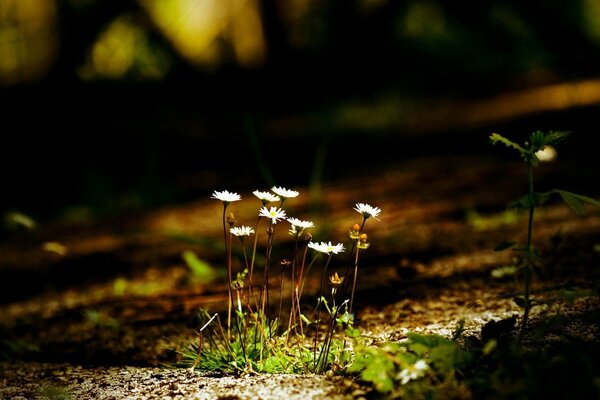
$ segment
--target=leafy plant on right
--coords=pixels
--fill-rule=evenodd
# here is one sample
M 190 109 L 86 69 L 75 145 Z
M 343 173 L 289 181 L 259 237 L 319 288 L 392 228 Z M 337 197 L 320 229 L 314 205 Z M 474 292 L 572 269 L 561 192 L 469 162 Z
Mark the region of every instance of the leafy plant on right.
M 538 192 L 534 191 L 533 169 L 539 165 L 542 159 L 543 151 L 549 146 L 556 146 L 569 136 L 570 132 L 551 131 L 547 133 L 536 131 L 531 134 L 528 140 L 522 146 L 496 133 L 491 133 L 490 138 L 492 144 L 501 143 L 510 148 L 516 150 L 527 165 L 528 171 L 528 193 L 515 201 L 511 206 L 515 208 L 528 210 L 529 213 L 526 244 L 518 245 L 514 242 L 504 242 L 497 246 L 495 250 L 500 251 L 510 248 L 522 255 L 522 262 L 519 268 L 523 271 L 524 281 L 523 296 L 515 297 L 515 302 L 524 309 L 520 329 L 521 338 L 526 328 L 530 311 L 536 304 L 531 298 L 531 281 L 533 273 L 533 268 L 540 258 L 540 253 L 533 245 L 533 225 L 535 209 L 547 201 L 556 194 L 579 215 L 585 215 L 584 202 L 600 208 L 600 203 L 592 198 L 563 190 L 556 189 L 546 192 Z

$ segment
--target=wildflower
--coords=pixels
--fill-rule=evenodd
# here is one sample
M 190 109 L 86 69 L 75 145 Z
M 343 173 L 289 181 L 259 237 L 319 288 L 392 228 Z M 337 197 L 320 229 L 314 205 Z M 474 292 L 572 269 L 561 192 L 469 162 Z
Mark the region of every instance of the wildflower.
M 377 207 L 373 207 L 367 204 L 363 203 L 357 203 L 355 206 L 354 210 L 358 212 L 363 215 L 363 217 L 365 220 L 371 217 L 375 218 L 376 220 L 380 220 L 377 218 L 381 212 L 381 209 Z
M 331 290 L 332 297 L 335 299 L 336 294 L 339 287 L 342 283 L 344 279 L 344 277 L 339 277 L 338 273 L 336 271 L 334 274 L 329 277 L 330 283 L 332 287 Z
M 275 186 L 271 188 L 271 192 L 272 191 L 279 196 L 285 198 L 294 198 L 298 196 L 300 192 L 296 191 L 287 189 L 282 187 L 277 187 Z
M 338 273 L 336 271 L 334 274 L 329 277 L 330 282 L 332 286 L 336 287 L 342 284 L 344 277 L 339 277 Z
M 313 222 L 309 221 L 305 221 L 297 219 L 298 218 L 290 217 L 292 218 L 287 218 L 287 221 L 293 226 L 299 227 L 304 229 L 314 227 L 314 226 Z
M 338 243 L 337 245 L 332 245 L 331 241 L 327 243 L 325 242 L 317 243 L 311 242 L 307 245 L 314 250 L 327 254 L 337 254 L 341 252 L 344 252 L 345 249 L 342 243 Z
M 282 200 L 277 196 L 269 192 L 256 190 L 252 193 L 263 203 L 263 206 L 270 202 L 276 202 Z
M 270 209 L 268 209 L 264 206 L 260 209 L 259 216 L 263 216 L 269 218 L 270 218 L 272 223 L 275 224 L 281 219 L 285 218 L 286 214 L 284 210 L 280 208 L 274 207 L 270 207 Z
M 239 227 L 234 227 L 230 229 L 231 234 L 238 237 L 243 238 L 251 235 L 254 234 L 254 229 L 248 226 L 243 225 Z
M 363 233 L 359 235 L 357 247 L 360 249 L 367 249 L 370 245 L 370 243 L 368 241 L 368 237 L 366 233 Z
M 355 240 L 359 239 L 360 233 L 360 227 L 359 225 L 355 223 L 351 228 L 349 231 L 349 235 L 352 240 Z
M 298 236 L 303 233 L 304 230 L 310 228 L 314 227 L 314 226 L 313 222 L 300 220 L 296 218 L 290 217 L 292 218 L 287 218 L 287 221 L 291 224 L 291 228 L 289 231 L 290 235 L 295 237 Z
M 239 194 L 231 192 L 230 192 L 226 190 L 220 192 L 218 191 L 214 191 L 212 196 L 210 197 L 219 200 L 226 204 L 237 201 L 241 200 L 241 198 Z
M 420 359 L 414 364 L 409 366 L 401 371 L 397 377 L 400 381 L 402 385 L 407 383 L 412 380 L 415 380 L 423 376 L 424 376 L 426 370 L 429 368 L 425 360 Z

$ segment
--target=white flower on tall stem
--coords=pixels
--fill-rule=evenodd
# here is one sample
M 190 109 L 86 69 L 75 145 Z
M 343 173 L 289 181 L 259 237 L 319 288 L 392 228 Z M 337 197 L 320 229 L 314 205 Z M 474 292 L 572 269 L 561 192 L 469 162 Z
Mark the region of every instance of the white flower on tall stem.
M 289 231 L 290 235 L 294 236 L 294 237 L 299 235 L 303 233 L 305 229 L 311 228 L 315 226 L 314 225 L 313 222 L 309 221 L 304 221 L 297 218 L 291 217 L 292 218 L 287 218 L 287 221 L 291 224 L 291 228 Z
M 345 251 L 345 249 L 342 243 L 337 243 L 339 244 L 334 245 L 330 242 L 324 242 L 318 243 L 314 242 L 310 242 L 307 246 L 316 251 L 327 254 L 338 254 Z
M 212 198 L 222 201 L 223 207 L 223 213 L 222 218 L 225 247 L 227 256 L 228 274 L 227 273 L 228 281 L 228 292 L 230 300 L 228 307 L 227 330 L 227 337 L 230 338 L 231 316 L 232 307 L 234 300 L 233 301 L 232 284 L 232 275 L 231 252 L 231 233 L 228 238 L 226 225 L 229 221 L 230 229 L 234 222 L 233 214 L 228 218 L 226 218 L 226 211 L 230 203 L 241 200 L 241 196 L 236 193 L 230 192 L 226 190 L 222 191 L 214 191 L 213 193 Z
M 281 200 L 280 197 L 273 194 L 269 192 L 256 190 L 252 193 L 263 203 L 263 206 L 270 202 L 276 202 Z
M 276 224 L 279 220 L 285 218 L 286 214 L 284 210 L 280 208 L 274 207 L 270 207 L 268 210 L 267 208 L 263 206 L 260 210 L 259 215 L 271 219 L 272 224 Z
M 377 207 L 374 207 L 364 203 L 357 203 L 355 206 L 354 210 L 361 214 L 365 220 L 371 217 L 372 217 L 377 220 L 380 220 L 377 218 L 381 212 L 381 209 Z
M 275 186 L 271 188 L 271 191 L 283 198 L 294 198 L 298 196 L 300 192 L 296 191 L 287 189 L 282 187 L 277 187 Z
M 243 225 L 239 227 L 234 227 L 230 229 L 231 234 L 238 237 L 243 238 L 251 235 L 254 234 L 254 229 L 248 226 Z
M 211 198 L 219 200 L 226 204 L 237 201 L 241 200 L 241 196 L 239 194 L 227 191 L 228 190 L 220 191 L 216 191 L 216 189 L 211 197 Z

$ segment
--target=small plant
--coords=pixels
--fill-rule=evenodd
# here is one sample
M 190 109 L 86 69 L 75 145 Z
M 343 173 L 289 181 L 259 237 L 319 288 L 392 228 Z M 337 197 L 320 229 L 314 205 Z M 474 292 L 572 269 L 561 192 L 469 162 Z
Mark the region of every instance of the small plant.
M 520 328 L 520 336 L 521 338 L 526 328 L 530 311 L 536 304 L 531 298 L 531 283 L 534 266 L 539 262 L 540 253 L 533 245 L 533 226 L 535 209 L 547 201 L 553 195 L 557 195 L 579 215 L 585 214 L 583 203 L 587 203 L 600 208 L 600 202 L 588 197 L 562 190 L 556 189 L 546 192 L 538 192 L 534 191 L 533 169 L 539 165 L 541 161 L 551 159 L 554 152 L 549 150 L 569 136 L 569 132 L 552 132 L 544 133 L 539 130 L 530 135 L 529 139 L 522 146 L 496 133 L 490 135 L 491 144 L 501 143 L 517 151 L 527 165 L 528 171 L 528 193 L 511 204 L 514 208 L 528 210 L 529 214 L 527 232 L 527 239 L 525 245 L 519 246 L 514 242 L 504 242 L 497 246 L 495 250 L 500 251 L 510 248 L 522 255 L 522 263 L 517 267 L 523 271 L 524 281 L 523 295 L 515 298 L 516 304 L 523 308 L 523 316 Z
M 468 398 L 469 389 L 460 379 L 463 373 L 471 364 L 473 360 L 472 354 L 462 349 L 453 341 L 439 335 L 429 334 L 408 333 L 406 342 L 386 342 L 378 347 L 356 346 L 356 359 L 348 371 L 359 374 L 361 380 L 368 383 L 378 392 L 384 394 L 386 398 L 435 399 L 460 398 Z
M 435 400 L 440 399 L 503 399 L 558 398 L 598 398 L 599 390 L 597 379 L 600 368 L 597 363 L 600 347 L 596 340 L 587 342 L 576 336 L 562 335 L 542 343 L 543 351 L 524 345 L 511 335 L 517 320 L 512 317 L 504 320 L 491 321 L 482 327 L 479 337 L 465 335 L 464 321 L 460 321 L 451 339 L 434 334 L 408 333 L 405 341 L 379 343 L 376 347 L 364 345 L 364 338 L 356 338 L 354 348 L 356 354 L 354 363 L 346 371 L 356 374 L 362 390 L 370 391 L 368 398 Z M 558 315 L 535 327 L 536 331 L 554 329 L 564 323 L 565 316 Z M 538 332 L 537 337 L 545 336 L 543 332 Z
M 367 236 L 363 231 L 366 221 L 371 217 L 377 218 L 382 210 L 362 203 L 356 204 L 355 210 L 363 216 L 362 225 L 355 224 L 350 231 L 352 262 L 347 268 L 345 276 L 328 272 L 334 256 L 344 253 L 346 249 L 342 243 L 320 242 L 313 241 L 309 230 L 315 227 L 312 222 L 290 217 L 283 208 L 284 201 L 298 196 L 299 192 L 275 186 L 270 192 L 254 191 L 261 204 L 255 226 L 238 225 L 234 214 L 227 211 L 230 203 L 242 200 L 238 193 L 215 191 L 212 197 L 223 203 L 222 222 L 227 266 L 228 298 L 227 316 L 222 323 L 220 315 L 201 311 L 200 318 L 202 325 L 195 340 L 188 344 L 182 353 L 187 366 L 204 371 L 294 373 L 323 373 L 332 368 L 344 368 L 351 364 L 354 354 L 351 341 L 344 336 L 345 331 L 355 334 L 351 312 L 355 294 L 358 271 L 359 252 L 369 247 Z M 322 265 L 317 303 L 310 315 L 303 313 L 302 294 L 311 268 L 318 264 L 319 254 L 326 257 Z M 273 253 L 275 238 L 282 221 L 289 223 L 288 235 L 293 239 L 289 257 L 281 258 L 277 264 Z M 232 258 L 233 236 L 238 237 L 241 248 L 241 270 L 234 273 L 234 263 Z M 264 254 L 264 265 L 257 265 L 258 237 L 263 222 L 266 235 Z M 273 275 L 279 271 L 278 284 L 279 298 L 277 304 L 271 301 Z M 246 238 L 254 235 L 251 256 L 247 253 Z M 289 303 L 284 308 L 285 286 L 289 285 Z M 352 288 L 348 299 L 344 285 L 352 280 Z M 352 279 L 347 278 L 352 269 Z M 274 207 L 268 203 L 280 203 Z M 309 258 L 309 250 L 314 252 Z M 262 274 L 257 273 L 262 266 Z

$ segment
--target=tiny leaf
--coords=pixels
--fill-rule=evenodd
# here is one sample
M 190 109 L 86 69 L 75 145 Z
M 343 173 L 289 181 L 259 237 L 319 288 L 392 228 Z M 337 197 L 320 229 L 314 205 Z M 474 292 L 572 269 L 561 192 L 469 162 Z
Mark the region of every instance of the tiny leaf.
M 514 202 L 510 204 L 510 208 L 524 209 L 528 209 L 532 207 L 536 207 L 545 203 L 553 192 L 547 192 L 541 193 L 537 192 L 532 194 L 533 196 L 526 195 L 521 197 Z
M 570 206 L 578 215 L 585 215 L 585 210 L 583 206 L 584 202 L 592 205 L 596 207 L 600 207 L 600 202 L 592 198 L 570 192 L 556 189 L 552 192 L 559 194 L 564 202 Z
M 545 135 L 544 140 L 544 145 L 554 145 L 558 144 L 568 137 L 571 133 L 570 131 L 550 131 Z
M 517 143 L 513 142 L 497 133 L 492 133 L 489 137 L 493 145 L 499 142 L 505 145 L 505 146 L 514 148 L 522 154 L 526 153 L 527 151 L 519 145 Z

